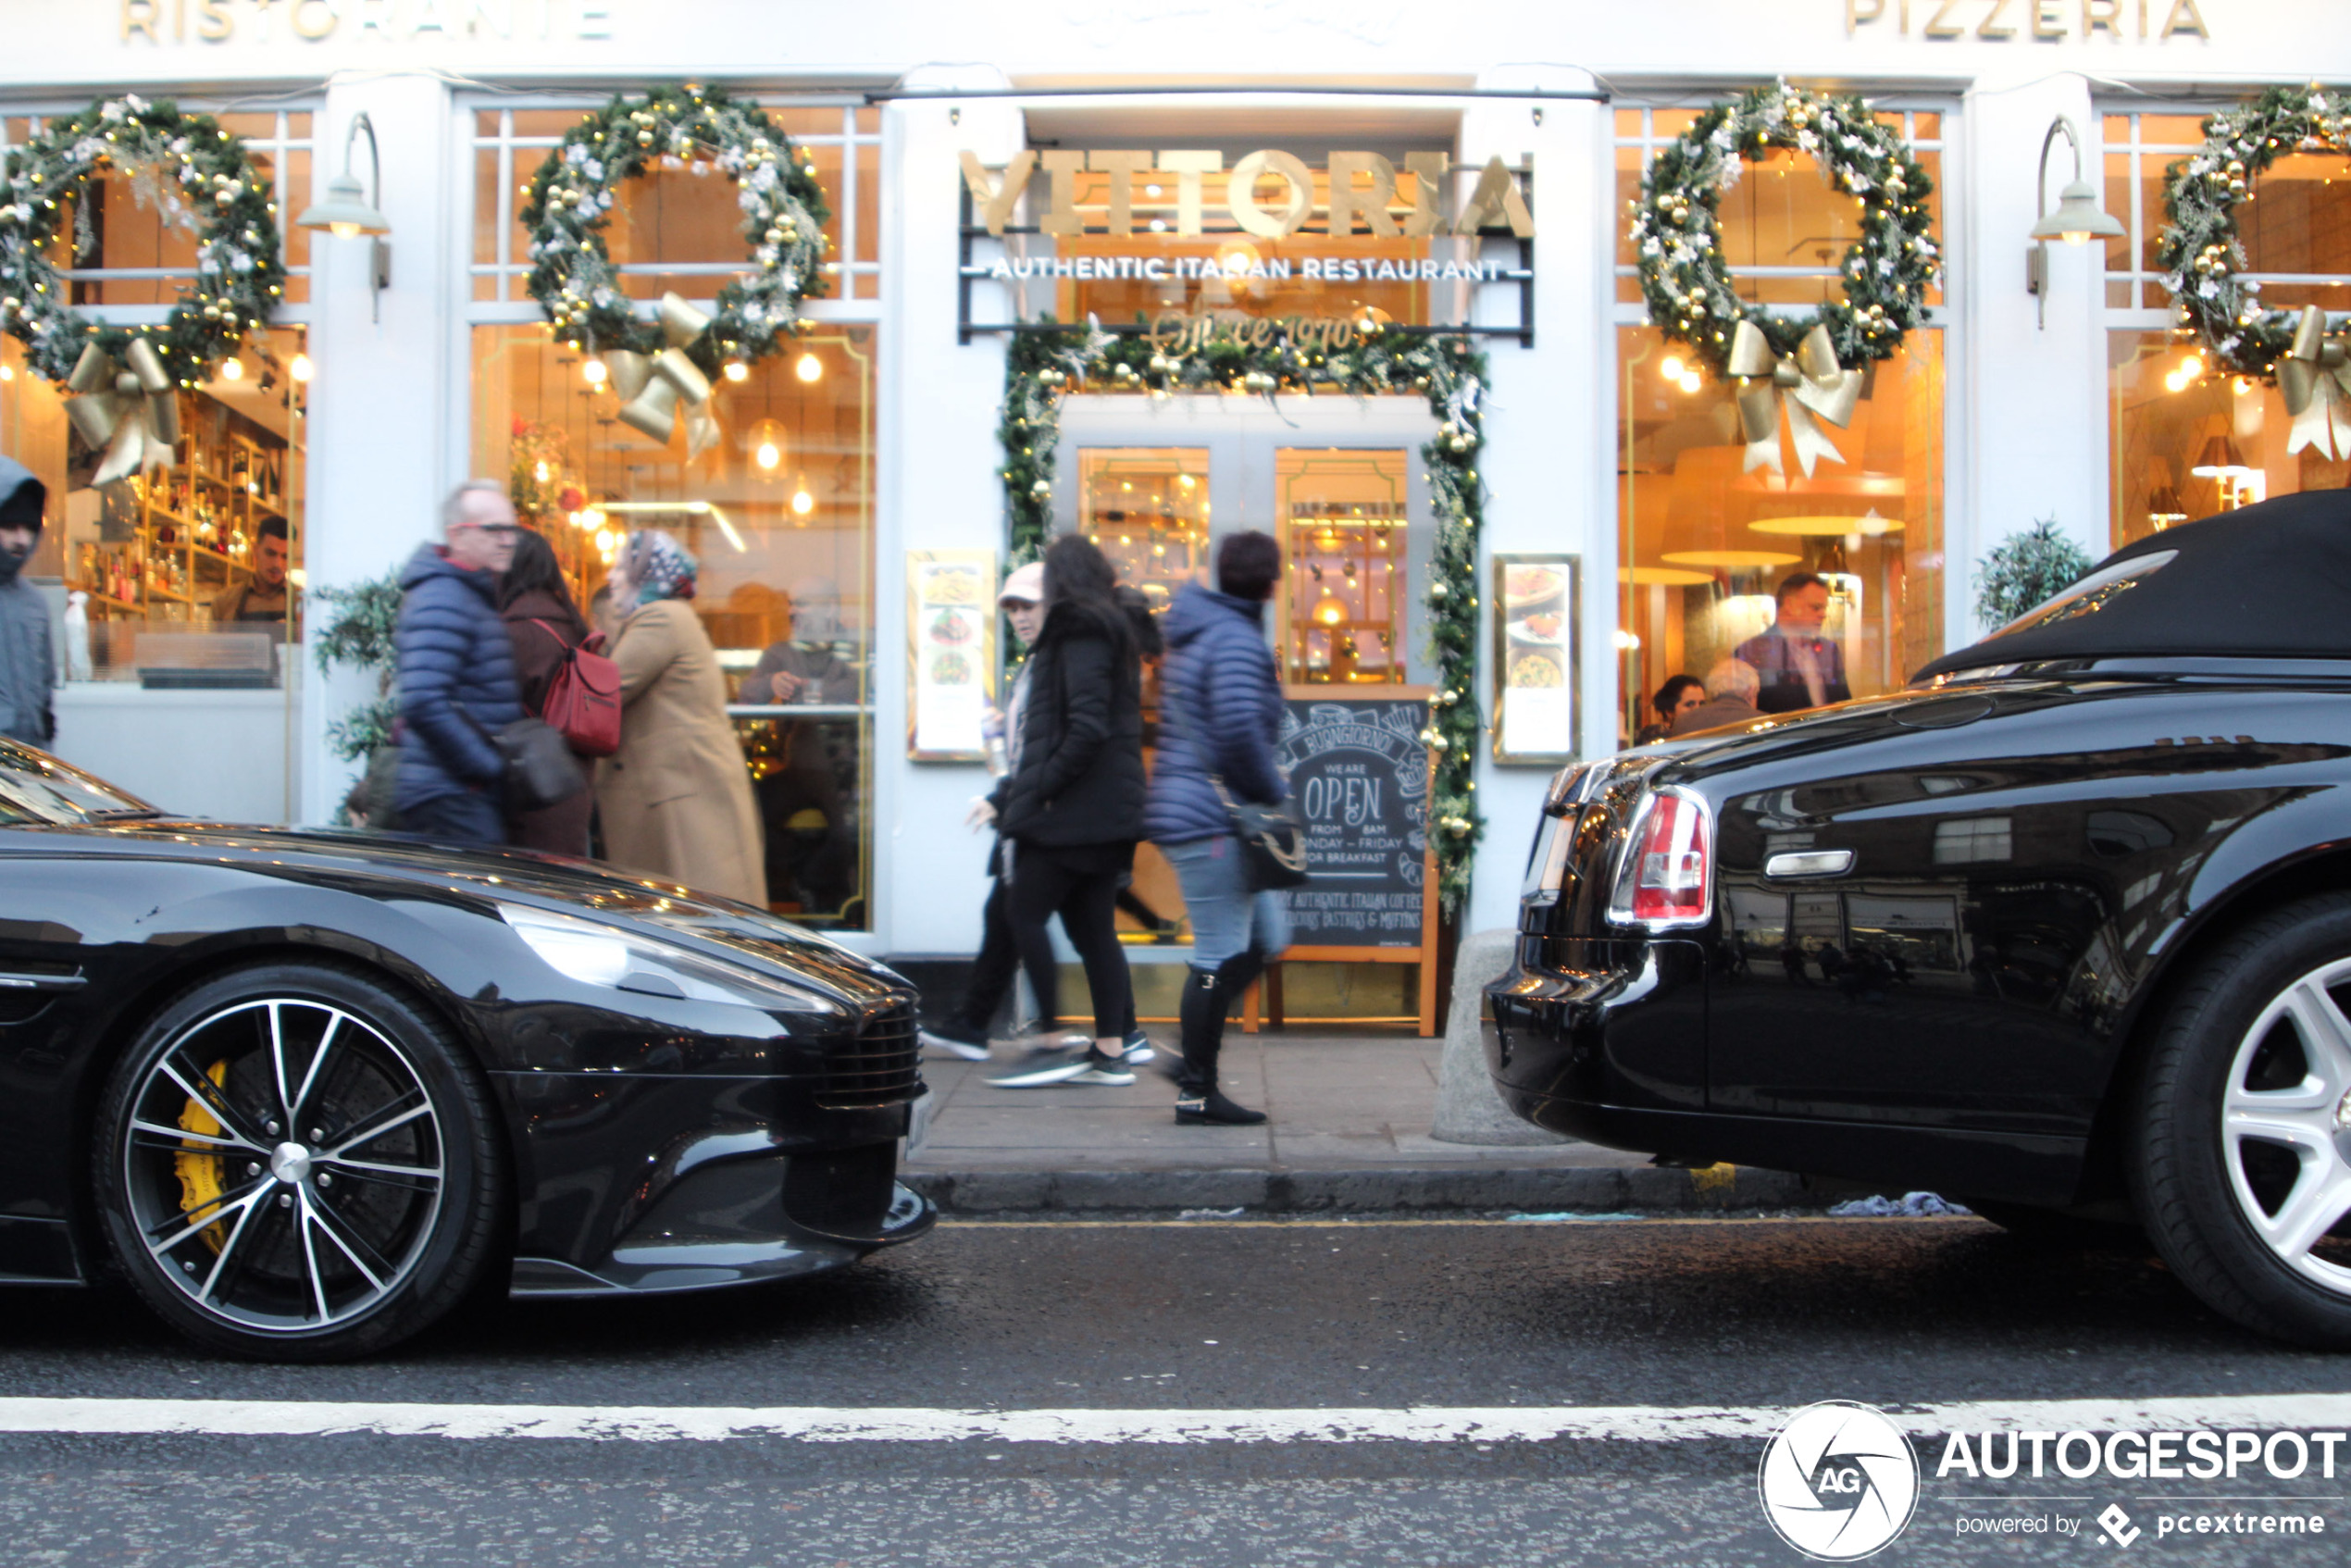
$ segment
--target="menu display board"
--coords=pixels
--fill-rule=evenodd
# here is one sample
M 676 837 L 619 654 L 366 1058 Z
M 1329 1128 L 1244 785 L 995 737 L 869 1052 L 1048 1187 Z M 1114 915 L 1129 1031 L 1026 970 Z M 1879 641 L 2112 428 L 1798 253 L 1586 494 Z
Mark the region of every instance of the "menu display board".
M 908 755 L 917 762 L 985 762 L 984 720 L 991 703 L 996 666 L 996 555 L 986 550 L 909 552 L 907 564 L 909 661 Z
M 1423 942 L 1427 870 L 1428 752 L 1419 737 L 1429 722 L 1426 699 L 1335 698 L 1326 688 L 1312 688 L 1315 695 L 1289 699 L 1277 752 L 1303 824 L 1310 881 L 1287 894 L 1294 948 L 1416 948 Z
M 1497 763 L 1556 766 L 1575 759 L 1580 730 L 1580 560 L 1575 554 L 1497 554 L 1494 558 L 1493 737 Z

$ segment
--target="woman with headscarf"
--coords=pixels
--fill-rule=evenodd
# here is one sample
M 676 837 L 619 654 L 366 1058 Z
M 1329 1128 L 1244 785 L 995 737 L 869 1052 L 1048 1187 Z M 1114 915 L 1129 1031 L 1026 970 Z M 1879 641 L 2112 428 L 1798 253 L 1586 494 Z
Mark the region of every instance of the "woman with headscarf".
M 524 714 L 543 717 L 550 683 L 571 653 L 592 635 L 576 604 L 553 548 L 542 535 L 528 529 L 516 536 L 516 554 L 499 583 L 499 611 L 514 647 L 515 669 Z M 585 789 L 554 805 L 522 814 L 509 822 L 508 842 L 524 848 L 573 856 L 586 856 L 595 797 Z M 584 776 L 593 773 L 593 758 L 578 759 Z
M 596 790 L 606 857 L 612 863 L 763 908 L 767 904 L 762 837 L 744 757 L 727 713 L 725 686 L 708 634 L 690 604 L 695 590 L 694 558 L 665 532 L 642 529 L 628 536 L 608 582 L 620 629 L 610 652 L 620 671 L 623 709 L 620 750 L 600 767 Z

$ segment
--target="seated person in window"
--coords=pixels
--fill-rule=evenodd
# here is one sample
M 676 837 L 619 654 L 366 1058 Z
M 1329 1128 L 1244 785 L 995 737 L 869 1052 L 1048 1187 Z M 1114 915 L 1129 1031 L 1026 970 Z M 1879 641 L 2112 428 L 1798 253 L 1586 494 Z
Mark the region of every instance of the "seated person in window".
M 833 703 L 854 703 L 860 698 L 859 671 L 840 657 L 835 641 L 839 634 L 838 599 L 832 584 L 821 579 L 798 583 L 790 595 L 779 595 L 775 613 L 785 618 L 785 635 L 769 646 L 740 686 L 735 702 L 745 704 L 790 703 L 799 702 Z
M 269 518 L 260 523 L 255 546 L 254 567 L 245 581 L 231 587 L 213 601 L 210 613 L 214 623 L 264 623 L 283 627 L 291 607 L 295 618 L 294 632 L 300 634 L 300 610 L 288 579 L 290 552 L 287 525 L 282 519 Z
M 1775 625 L 1737 646 L 1734 655 L 1757 670 L 1760 687 L 1755 703 L 1763 713 L 1789 713 L 1849 700 L 1841 645 L 1822 634 L 1831 593 L 1826 580 L 1814 573 L 1798 571 L 1783 579 L 1776 590 Z

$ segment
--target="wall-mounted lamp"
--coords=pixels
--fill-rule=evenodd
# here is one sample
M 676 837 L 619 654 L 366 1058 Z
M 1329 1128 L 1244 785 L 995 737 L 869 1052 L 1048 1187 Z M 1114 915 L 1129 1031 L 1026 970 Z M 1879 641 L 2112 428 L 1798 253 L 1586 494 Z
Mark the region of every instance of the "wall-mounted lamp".
M 2028 292 L 2037 297 L 2039 325 L 2045 329 L 2047 283 L 2047 240 L 2058 239 L 2071 246 L 2083 246 L 2090 238 L 2119 238 L 2126 232 L 2121 223 L 2098 206 L 2096 191 L 2084 176 L 2080 138 L 2070 118 L 2060 113 L 2046 132 L 2036 177 L 2036 221 L 2029 234 L 2035 243 L 2028 253 Z M 2073 177 L 2062 191 L 2057 211 L 2047 211 L 2046 193 L 2046 167 L 2055 140 L 2061 131 L 2072 151 Z
M 355 116 L 347 133 L 343 171 L 330 183 L 324 199 L 305 211 L 296 221 L 306 230 L 326 230 L 337 238 L 368 236 L 372 319 L 380 320 L 379 292 L 389 285 L 389 222 L 380 211 L 380 159 L 379 143 L 368 115 L 363 111 Z M 371 183 L 364 194 L 351 166 L 357 138 L 362 130 L 367 133 L 371 155 Z

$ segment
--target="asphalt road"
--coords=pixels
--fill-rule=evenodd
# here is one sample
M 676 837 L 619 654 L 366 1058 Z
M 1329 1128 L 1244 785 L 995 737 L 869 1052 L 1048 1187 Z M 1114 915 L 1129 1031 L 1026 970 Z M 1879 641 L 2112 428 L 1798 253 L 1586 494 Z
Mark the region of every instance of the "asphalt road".
M 1009 1412 L 1653 1407 L 1777 1412 L 1833 1398 L 1890 1408 L 1973 1401 L 2325 1395 L 2351 1426 L 2351 1362 L 2258 1341 L 2209 1316 L 2143 1252 L 2038 1251 L 1974 1220 L 1492 1223 L 1364 1220 L 1344 1223 L 960 1224 L 834 1277 L 740 1294 L 641 1303 L 504 1305 L 444 1329 L 390 1362 L 317 1370 L 226 1363 L 185 1350 L 123 1298 L 37 1290 L 0 1293 L 0 1405 L 29 1400 L 390 1401 L 403 1405 L 764 1407 Z M 908 1565 L 1795 1563 L 1757 1501 L 1761 1437 L 1409 1440 L 1362 1431 L 1316 1441 L 807 1440 L 768 1436 L 679 1440 L 387 1436 L 362 1430 L 301 1437 L 82 1435 L 34 1429 L 0 1435 L 0 1563 L 107 1564 L 838 1563 Z M 1940 1440 L 1920 1439 L 1921 1494 L 1908 1530 L 1873 1561 L 1889 1563 L 2152 1557 L 2201 1563 L 2341 1562 L 2351 1526 L 2351 1450 L 2332 1478 L 2143 1481 L 1937 1477 Z M 2158 1514 L 2315 1513 L 2329 1535 L 2158 1537 Z M 2115 1501 L 2145 1529 L 2127 1549 L 2104 1539 L 2094 1515 Z M 1961 1537 L 1963 1517 L 2046 1522 L 2047 1532 Z

